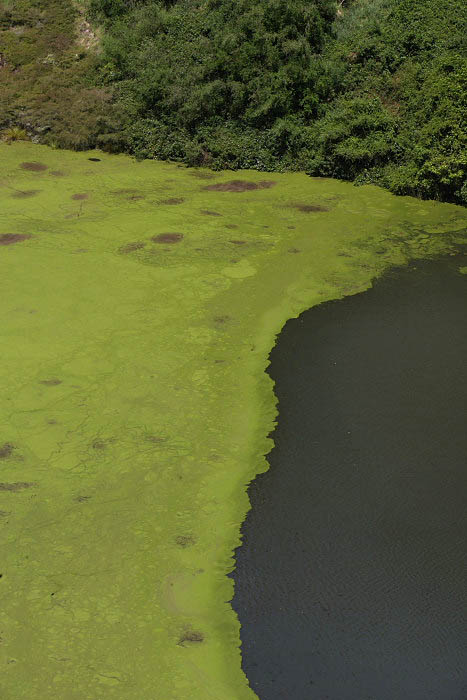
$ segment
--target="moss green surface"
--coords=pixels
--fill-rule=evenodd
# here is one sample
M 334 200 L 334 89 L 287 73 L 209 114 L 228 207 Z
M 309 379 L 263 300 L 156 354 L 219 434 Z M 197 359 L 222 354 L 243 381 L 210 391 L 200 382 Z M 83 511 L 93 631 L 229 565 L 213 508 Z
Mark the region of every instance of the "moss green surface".
M 211 174 L 150 161 L 138 163 L 124 156 L 63 152 L 25 143 L 0 147 L 1 420 L 0 425 L 0 574 L 0 695 L 3 700 L 102 700 L 253 700 L 240 667 L 239 624 L 230 606 L 233 584 L 226 574 L 233 566 L 232 550 L 239 544 L 239 529 L 248 507 L 246 484 L 264 468 L 276 409 L 272 383 L 264 372 L 275 337 L 287 319 L 320 302 L 365 290 L 387 266 L 405 263 L 408 258 L 455 250 L 467 227 L 467 212 L 455 206 L 395 197 L 383 190 L 293 174 L 267 174 L 273 186 L 240 192 L 208 191 L 204 187 L 237 179 L 259 184 L 266 176 L 256 172 Z M 173 242 L 153 242 L 151 238 L 170 233 L 184 234 Z M 43 163 L 48 169 L 33 171 L 21 168 L 21 163 Z

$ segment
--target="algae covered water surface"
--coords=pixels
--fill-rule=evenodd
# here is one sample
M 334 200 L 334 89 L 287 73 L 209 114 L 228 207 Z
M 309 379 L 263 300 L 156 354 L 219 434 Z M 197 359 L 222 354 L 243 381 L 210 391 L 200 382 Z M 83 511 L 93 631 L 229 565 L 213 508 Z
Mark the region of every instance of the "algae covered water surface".
M 241 670 L 239 624 L 231 608 L 233 553 L 248 506 L 246 484 L 265 467 L 275 415 L 274 386 L 264 371 L 275 337 L 287 319 L 320 302 L 363 291 L 386 267 L 440 252 L 455 252 L 466 232 L 467 213 L 456 206 L 395 197 L 382 190 L 297 174 L 225 173 L 189 170 L 170 163 L 136 162 L 124 156 L 56 151 L 29 144 L 1 146 L 0 209 L 1 350 L 0 519 L 2 562 L 0 585 L 0 693 L 5 700 L 63 698 L 75 700 L 118 698 L 125 700 L 240 700 L 255 697 Z

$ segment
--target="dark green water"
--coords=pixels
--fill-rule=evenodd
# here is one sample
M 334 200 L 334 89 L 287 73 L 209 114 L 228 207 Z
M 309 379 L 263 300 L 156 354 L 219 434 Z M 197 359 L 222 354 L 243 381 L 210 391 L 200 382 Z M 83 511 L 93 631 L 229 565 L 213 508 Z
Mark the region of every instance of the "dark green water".
M 243 665 L 251 685 L 261 700 L 467 700 L 467 277 L 458 268 L 467 265 L 466 256 L 419 263 L 389 273 L 366 293 L 318 306 L 287 323 L 271 355 L 270 373 L 275 381 L 280 410 L 268 472 L 259 476 L 249 488 L 252 507 L 243 527 L 243 544 L 237 551 L 234 606 L 241 620 Z

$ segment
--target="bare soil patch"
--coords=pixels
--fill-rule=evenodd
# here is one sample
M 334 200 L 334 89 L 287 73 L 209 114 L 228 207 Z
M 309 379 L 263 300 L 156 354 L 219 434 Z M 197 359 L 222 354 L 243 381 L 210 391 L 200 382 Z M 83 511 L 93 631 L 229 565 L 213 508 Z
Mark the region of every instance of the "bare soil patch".
M 201 214 L 208 216 L 209 216 L 219 217 L 223 215 L 215 211 L 207 210 L 201 210 Z
M 50 378 L 52 379 L 42 380 L 39 383 L 43 385 L 50 386 L 56 386 L 61 384 L 62 382 L 63 381 L 57 378 Z
M 31 238 L 31 234 L 22 234 L 6 233 L 4 234 L 0 234 L 0 245 L 9 245 L 23 241 Z
M 239 245 L 244 245 L 248 242 L 244 240 L 230 240 L 229 242 L 235 245 L 241 246 Z
M 71 199 L 74 200 L 78 201 L 85 200 L 89 198 L 89 194 L 85 193 L 76 193 L 72 195 L 71 194 Z
M 234 180 L 224 183 L 217 183 L 210 185 L 204 186 L 202 190 L 211 191 L 240 192 L 262 189 L 267 189 L 275 185 L 276 181 L 260 181 L 256 183 L 240 180 Z
M 227 224 L 226 223 L 225 228 L 233 230 L 233 229 L 237 229 L 238 227 L 237 225 L 233 224 Z

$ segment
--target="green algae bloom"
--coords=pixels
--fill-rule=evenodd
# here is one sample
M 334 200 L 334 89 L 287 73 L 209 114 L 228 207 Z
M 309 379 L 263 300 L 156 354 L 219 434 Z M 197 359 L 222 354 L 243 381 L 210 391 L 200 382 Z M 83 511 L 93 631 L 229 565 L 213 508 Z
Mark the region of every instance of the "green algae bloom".
M 2 397 L 0 425 L 0 515 L 2 563 L 0 625 L 0 695 L 6 700 L 62 698 L 68 700 L 251 700 L 255 697 L 241 671 L 238 622 L 231 608 L 233 555 L 248 505 L 246 485 L 265 468 L 276 411 L 272 382 L 265 371 L 275 338 L 287 319 L 320 302 L 364 291 L 385 269 L 418 258 L 451 252 L 466 239 L 467 213 L 457 206 L 397 197 L 373 186 L 360 187 L 301 174 L 211 173 L 160 162 L 137 162 L 125 156 L 57 151 L 27 143 L 0 146 L 1 174 L 0 268 L 2 328 Z

